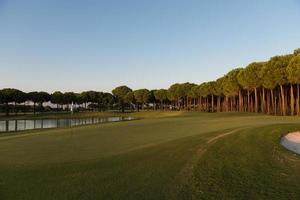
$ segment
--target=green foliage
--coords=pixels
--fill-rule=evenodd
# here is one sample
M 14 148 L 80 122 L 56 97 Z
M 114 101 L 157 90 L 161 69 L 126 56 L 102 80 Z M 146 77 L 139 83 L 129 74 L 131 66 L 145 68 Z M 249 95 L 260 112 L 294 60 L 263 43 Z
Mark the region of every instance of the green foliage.
M 82 92 L 80 95 L 80 100 L 85 103 L 92 101 L 90 99 L 90 97 L 88 91 L 84 91 L 86 92 Z
M 150 91 L 146 89 L 138 89 L 140 90 L 135 90 L 134 93 L 134 97 L 138 103 L 148 103 L 150 96 Z
M 27 97 L 25 93 L 19 90 L 11 88 L 6 88 L 1 90 L 0 91 L 0 102 L 4 103 L 8 103 L 13 102 L 20 103 L 26 101 L 26 97 Z
M 288 80 L 292 83 L 300 83 L 300 54 L 295 56 L 291 59 L 291 60 L 286 70 L 287 70 L 287 74 Z
M 51 95 L 49 93 L 45 92 L 38 92 L 38 101 L 36 101 L 42 104 L 44 102 L 49 102 L 51 99 Z
M 298 48 L 294 50 L 294 55 L 299 55 L 300 53 L 300 48 Z
M 27 94 L 21 91 L 16 89 L 15 92 L 14 99 L 13 97 L 14 102 L 18 103 L 22 103 L 26 101 L 27 99 Z
M 201 97 L 207 97 L 210 93 L 209 86 L 208 82 L 203 82 L 205 83 L 200 84 L 199 89 L 199 93 Z
M 109 93 L 104 93 L 102 97 L 102 102 L 104 106 L 108 109 L 112 107 L 115 102 L 115 99 L 113 95 Z
M 128 87 L 126 86 L 120 86 L 116 88 L 112 91 L 112 92 L 114 96 L 118 99 L 122 101 L 125 101 L 125 98 L 127 94 L 128 93 L 133 91 Z
M 240 70 L 237 77 L 238 78 L 238 82 L 246 89 L 252 89 L 260 87 L 262 83 L 261 76 L 261 72 L 262 68 L 264 65 L 264 63 L 260 63 L 255 62 L 250 64 L 244 69 Z
M 215 85 L 215 95 L 220 96 L 223 94 L 223 84 L 224 78 L 222 77 L 218 79 L 217 78 Z
M 166 101 L 164 100 L 168 100 L 168 91 L 165 89 L 161 89 L 154 91 L 154 94 L 155 98 L 161 102 Z
M 238 82 L 241 87 L 246 90 L 250 90 L 250 89 L 247 79 L 245 71 L 245 69 L 241 69 L 238 74 L 237 77 Z
M 75 103 L 77 104 L 81 104 L 85 103 L 85 102 L 82 95 L 80 94 L 82 93 L 75 93 L 76 99 Z
M 224 76 L 223 83 L 223 89 L 224 95 L 229 96 L 237 96 L 239 91 L 241 88 L 241 87 L 238 81 L 238 78 L 237 78 L 240 71 L 244 69 L 241 68 L 239 68 L 231 70 L 228 74 Z
M 65 92 L 63 96 L 64 96 L 64 101 L 63 99 L 64 104 L 71 104 L 73 101 L 73 104 L 76 100 L 76 94 L 73 92 Z
M 283 85 L 287 83 L 288 82 L 287 78 L 287 74 L 286 69 L 289 64 L 290 61 L 293 56 L 291 55 L 286 55 L 282 56 L 276 56 L 271 58 L 267 63 L 268 72 L 269 72 L 272 74 L 270 75 L 275 82 L 276 85 Z
M 98 104 L 102 102 L 103 97 L 104 93 L 103 92 L 91 91 L 85 91 L 87 92 L 83 92 L 83 96 L 85 96 L 86 103 L 87 102 L 94 103 L 98 103 Z
M 58 91 L 54 92 L 51 96 L 51 102 L 55 104 L 61 104 L 61 106 L 64 102 L 64 96 L 62 92 Z
M 268 64 L 265 64 L 262 68 L 260 74 L 260 75 L 262 82 L 262 86 L 266 88 L 271 90 L 275 88 L 277 86 L 277 82 L 274 77 L 273 70 L 273 69 L 272 65 Z
M 39 102 L 40 99 L 39 94 L 38 92 L 34 91 L 32 92 L 30 92 L 26 95 L 28 96 L 28 100 L 29 100 L 35 103 Z
M 134 92 L 129 92 L 125 95 L 124 100 L 124 102 L 127 103 L 133 103 L 135 100 Z
M 87 93 L 89 98 L 87 99 L 89 99 L 91 103 L 97 103 L 99 100 L 101 94 L 95 91 L 88 91 Z
M 128 87 L 124 85 L 122 86 L 120 86 L 116 88 L 112 91 L 113 94 L 120 104 L 123 114 L 125 110 L 124 102 L 126 101 L 126 95 L 130 92 L 132 92 L 132 90 Z
M 198 88 L 199 86 L 198 85 L 194 85 L 190 90 L 189 94 L 188 92 L 188 97 L 193 98 L 197 98 L 198 96 Z
M 161 102 L 165 100 L 175 101 L 179 109 L 188 107 L 191 102 L 196 103 L 195 98 L 202 97 L 206 97 L 211 95 L 218 96 L 224 96 L 231 97 L 245 94 L 241 89 L 250 90 L 256 89 L 262 86 L 267 89 L 273 90 L 279 85 L 285 85 L 291 83 L 299 83 L 300 79 L 299 59 L 300 53 L 300 49 L 296 49 L 293 54 L 272 57 L 268 62 L 256 62 L 249 64 L 245 69 L 239 68 L 232 70 L 224 76 L 214 81 L 207 82 L 200 85 L 193 84 L 188 82 L 184 83 L 177 83 L 170 86 L 168 90 L 151 90 L 143 89 L 137 90 L 132 93 L 131 89 L 124 85 L 116 88 L 112 92 L 112 94 L 94 91 L 85 91 L 79 94 L 55 92 L 51 96 L 45 92 L 31 92 L 27 94 L 19 90 L 6 88 L 0 91 L 0 104 L 7 104 L 12 102 L 21 103 L 29 100 L 34 102 L 34 108 L 36 103 L 41 103 L 50 101 L 56 104 L 69 104 L 73 102 L 79 104 L 88 103 L 95 108 L 95 104 L 99 104 L 99 109 L 104 106 L 111 107 L 117 101 L 124 112 L 124 103 L 130 103 L 135 102 L 140 103 L 157 103 L 157 99 Z M 258 103 L 257 96 L 259 96 L 260 90 L 255 90 L 256 106 L 259 110 L 257 103 Z M 281 87 L 281 99 L 284 98 L 286 89 L 285 87 Z M 275 99 L 279 92 L 275 89 Z M 220 97 L 218 101 L 224 101 Z
M 181 97 L 185 97 L 189 95 L 193 87 L 197 85 L 192 83 L 187 82 L 182 84 L 179 86 L 179 96 Z
M 208 82 L 205 82 L 199 85 L 197 88 L 197 86 L 192 90 L 195 90 L 196 94 L 197 94 L 202 97 L 207 97 L 209 95 L 216 95 L 217 93 L 217 88 L 216 90 L 217 85 L 216 81 L 212 81 Z
M 51 95 L 46 92 L 38 92 L 34 91 L 36 92 L 31 92 L 27 94 L 28 100 L 29 100 L 35 103 L 39 103 L 42 104 L 43 102 L 47 102 L 51 100 Z
M 199 85 L 197 85 L 192 88 L 192 89 L 195 93 L 197 97 L 201 97 L 202 96 L 201 93 L 201 84 Z
M 168 98 L 171 100 L 176 100 L 180 98 L 180 91 L 179 93 L 180 88 L 179 90 L 180 84 L 178 83 L 171 85 L 168 90 Z
M 217 95 L 217 91 L 216 87 L 217 89 L 217 85 L 216 81 L 211 81 L 207 83 L 207 84 L 209 95 Z

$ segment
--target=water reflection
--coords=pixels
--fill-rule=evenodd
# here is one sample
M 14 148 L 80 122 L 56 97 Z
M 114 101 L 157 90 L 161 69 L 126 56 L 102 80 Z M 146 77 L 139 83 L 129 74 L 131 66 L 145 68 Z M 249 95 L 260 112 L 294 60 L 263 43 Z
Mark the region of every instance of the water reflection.
M 0 121 L 0 132 L 13 132 L 25 130 L 38 129 L 57 128 L 66 127 L 70 127 L 82 125 L 97 124 L 111 122 L 127 121 L 135 119 L 131 117 L 104 117 L 100 118 L 96 117 L 92 117 L 90 118 L 84 118 L 62 119 L 48 119 L 26 120 L 4 120 Z

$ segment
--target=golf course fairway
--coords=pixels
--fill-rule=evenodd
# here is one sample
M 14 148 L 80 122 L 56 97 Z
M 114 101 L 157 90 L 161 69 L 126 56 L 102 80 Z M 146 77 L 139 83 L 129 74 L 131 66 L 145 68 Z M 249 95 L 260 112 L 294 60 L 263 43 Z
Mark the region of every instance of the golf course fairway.
M 24 134 L 0 136 L 0 199 L 19 200 L 17 199 L 42 200 L 53 199 L 57 200 L 76 199 L 134 199 L 138 200 L 147 199 L 294 199 L 300 199 L 300 157 L 282 147 L 279 142 L 282 135 L 294 131 L 300 130 L 300 117 L 285 117 L 248 113 L 209 113 L 187 112 L 153 112 L 132 113 L 132 117 L 141 117 L 141 120 L 85 126 L 79 127 L 26 132 Z

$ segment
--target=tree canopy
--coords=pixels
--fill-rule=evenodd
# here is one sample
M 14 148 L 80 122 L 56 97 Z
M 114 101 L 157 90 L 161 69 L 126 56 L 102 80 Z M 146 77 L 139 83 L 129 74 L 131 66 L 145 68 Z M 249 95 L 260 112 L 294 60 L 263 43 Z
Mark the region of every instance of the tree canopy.
M 300 54 L 295 56 L 294 56 L 289 63 L 289 65 L 287 67 L 286 72 L 287 70 L 287 74 L 288 80 L 292 83 L 300 83 Z
M 172 109 L 181 109 L 190 110 L 191 108 L 214 112 L 214 106 L 216 103 L 218 112 L 229 111 L 228 107 L 230 104 L 230 111 L 250 111 L 248 112 L 259 111 L 274 114 L 294 114 L 294 108 L 296 108 L 297 114 L 300 115 L 300 91 L 299 87 L 300 81 L 300 49 L 296 49 L 291 54 L 272 56 L 268 61 L 262 62 L 252 62 L 244 68 L 237 68 L 233 69 L 223 76 L 214 81 L 209 81 L 198 84 L 187 82 L 173 84 L 167 89 L 138 89 L 134 91 L 127 86 L 124 85 L 114 88 L 111 93 L 95 91 L 84 91 L 80 93 L 68 92 L 63 93 L 59 91 L 49 94 L 46 92 L 39 92 L 35 91 L 27 93 L 21 91 L 13 88 L 5 88 L 0 91 L 0 111 L 8 113 L 11 110 L 23 109 L 32 111 L 32 106 L 35 114 L 36 104 L 40 105 L 36 108 L 42 111 L 44 102 L 49 102 L 56 104 L 61 106 L 60 110 L 67 109 L 72 102 L 77 105 L 78 110 L 91 110 L 114 109 L 118 106 L 124 112 L 125 108 L 138 108 L 142 105 L 156 109 L 158 103 Z M 31 102 L 26 106 L 27 101 Z M 296 95 L 296 101 L 293 100 Z M 24 105 L 17 105 L 23 103 Z
M 239 91 L 241 88 L 240 84 L 239 83 L 238 78 L 237 78 L 240 71 L 244 69 L 241 68 L 238 68 L 231 70 L 229 73 L 224 76 L 223 85 L 223 93 L 227 96 L 237 96 Z
M 147 103 L 148 103 L 148 101 L 150 97 L 150 91 L 147 89 L 138 89 L 140 90 L 135 90 L 134 93 L 134 97 L 138 103 L 142 104 Z

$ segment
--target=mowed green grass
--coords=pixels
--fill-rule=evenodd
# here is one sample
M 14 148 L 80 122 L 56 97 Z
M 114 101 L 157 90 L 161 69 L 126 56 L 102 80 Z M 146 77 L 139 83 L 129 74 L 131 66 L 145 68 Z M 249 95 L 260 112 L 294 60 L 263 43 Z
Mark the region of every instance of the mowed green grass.
M 136 199 L 289 199 L 300 199 L 300 157 L 286 150 L 279 145 L 280 136 L 290 131 L 300 129 L 300 117 L 278 117 L 243 113 L 224 113 L 216 114 L 189 112 L 142 112 L 132 114 L 137 117 L 145 117 L 141 120 L 79 127 L 76 128 L 36 131 L 22 135 L 0 137 L 0 199 Z

